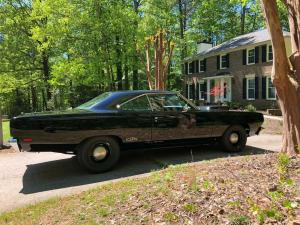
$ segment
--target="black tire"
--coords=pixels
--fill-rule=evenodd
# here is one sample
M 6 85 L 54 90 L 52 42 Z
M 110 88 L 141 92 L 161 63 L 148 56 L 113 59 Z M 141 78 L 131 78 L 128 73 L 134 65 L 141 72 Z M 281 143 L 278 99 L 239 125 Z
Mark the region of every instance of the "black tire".
M 226 130 L 222 137 L 221 142 L 222 146 L 223 146 L 225 151 L 230 152 L 239 152 L 243 150 L 245 148 L 247 140 L 247 136 L 245 128 L 241 126 L 237 125 L 233 125 Z M 238 139 L 236 141 L 236 138 L 238 135 Z M 232 139 L 230 138 L 233 137 Z
M 111 169 L 118 162 L 120 155 L 120 147 L 117 141 L 114 139 L 110 137 L 96 137 L 87 140 L 77 147 L 77 158 L 80 165 L 82 167 L 93 173 L 99 173 L 107 171 Z M 105 151 L 105 155 L 103 159 L 96 159 L 94 155 L 95 150 L 99 147 L 106 150 Z

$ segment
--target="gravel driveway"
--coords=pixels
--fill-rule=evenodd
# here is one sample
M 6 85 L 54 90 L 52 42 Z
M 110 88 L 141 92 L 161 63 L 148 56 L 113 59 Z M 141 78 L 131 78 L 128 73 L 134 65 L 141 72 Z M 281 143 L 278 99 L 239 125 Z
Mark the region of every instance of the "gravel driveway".
M 5 211 L 28 204 L 31 204 L 55 196 L 61 196 L 76 193 L 109 181 L 121 179 L 134 176 L 143 176 L 150 172 L 171 164 L 179 164 L 192 162 L 196 163 L 205 160 L 238 155 L 228 155 L 215 147 L 204 146 L 191 149 L 189 148 L 175 149 L 153 150 L 141 150 L 129 151 L 123 154 L 119 163 L 114 170 L 103 174 L 90 174 L 80 169 L 74 156 L 55 153 L 0 153 L 0 212 Z M 281 135 L 273 135 L 263 134 L 263 135 L 252 137 L 248 139 L 246 150 L 239 155 L 260 154 L 266 153 L 269 151 L 278 151 L 281 143 Z

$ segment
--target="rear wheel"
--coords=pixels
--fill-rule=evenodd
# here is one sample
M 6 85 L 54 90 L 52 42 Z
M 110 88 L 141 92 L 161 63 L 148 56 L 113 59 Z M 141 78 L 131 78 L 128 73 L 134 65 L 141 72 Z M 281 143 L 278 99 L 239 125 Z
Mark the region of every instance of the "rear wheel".
M 228 128 L 223 135 L 221 141 L 223 146 L 226 151 L 231 152 L 237 152 L 242 151 L 245 147 L 247 140 L 247 136 L 246 131 L 243 126 L 235 125 Z
M 93 173 L 99 173 L 104 172 L 109 170 L 118 162 L 120 155 L 120 148 L 118 143 L 115 139 L 108 137 L 96 137 L 88 140 L 83 143 L 78 147 L 77 152 L 77 158 L 80 165 L 82 167 Z

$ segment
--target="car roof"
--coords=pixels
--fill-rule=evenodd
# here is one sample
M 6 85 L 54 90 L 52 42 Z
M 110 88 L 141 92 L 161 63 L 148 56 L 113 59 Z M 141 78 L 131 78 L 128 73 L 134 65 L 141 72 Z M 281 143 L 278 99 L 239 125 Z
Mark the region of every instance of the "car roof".
M 111 94 L 107 98 L 90 108 L 91 110 L 95 110 L 110 109 L 117 104 L 119 104 L 125 101 L 140 95 L 147 94 L 176 94 L 176 92 L 169 91 L 149 90 L 132 90 L 128 91 L 120 91 L 110 92 Z
M 158 93 L 169 94 L 173 94 L 176 92 L 171 91 L 155 90 L 128 90 L 124 91 L 116 91 L 111 93 L 120 94 L 137 94 L 152 93 Z

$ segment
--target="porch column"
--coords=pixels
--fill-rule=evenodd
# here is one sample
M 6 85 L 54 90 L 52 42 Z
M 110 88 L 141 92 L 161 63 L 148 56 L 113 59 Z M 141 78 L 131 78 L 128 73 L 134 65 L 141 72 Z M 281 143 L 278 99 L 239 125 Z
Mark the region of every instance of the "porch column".
M 223 102 L 224 100 L 224 78 L 221 78 L 220 83 L 220 101 Z
M 210 102 L 210 79 L 207 79 L 207 102 L 211 103 Z
M 228 86 L 227 84 L 228 88 L 227 86 L 228 92 L 227 91 L 228 96 L 228 101 L 231 102 L 232 100 L 232 79 L 234 79 L 230 77 L 228 80 Z

